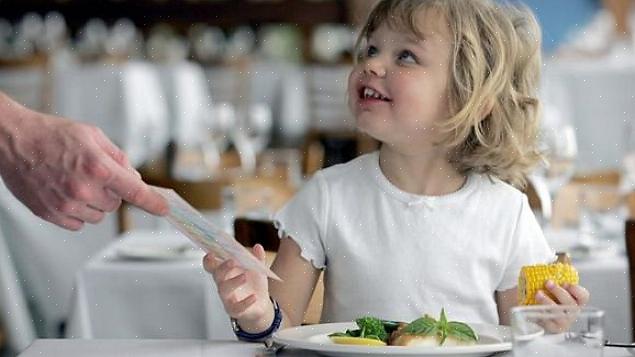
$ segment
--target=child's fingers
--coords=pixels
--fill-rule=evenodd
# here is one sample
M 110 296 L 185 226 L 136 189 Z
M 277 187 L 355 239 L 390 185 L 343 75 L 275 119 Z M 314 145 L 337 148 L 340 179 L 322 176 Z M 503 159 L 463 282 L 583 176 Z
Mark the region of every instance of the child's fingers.
M 226 280 L 220 284 L 218 284 L 218 292 L 222 299 L 226 299 L 228 297 L 238 288 L 245 284 L 247 280 L 247 275 L 244 273 L 230 279 Z
M 213 273 L 216 268 L 220 265 L 220 261 L 217 259 L 213 253 L 209 253 L 204 256 L 203 261 L 203 266 L 206 271 L 210 273 Z
M 227 311 L 231 317 L 235 318 L 239 318 L 241 314 L 255 303 L 257 302 L 257 295 L 253 294 L 239 301 L 234 300 L 230 301 L 229 306 L 227 306 Z
M 587 304 L 590 298 L 590 294 L 587 289 L 579 285 L 566 284 L 562 287 L 567 290 L 576 301 L 578 306 L 583 306 Z
M 566 290 L 552 281 L 548 281 L 545 285 L 550 292 L 557 300 L 559 305 L 577 305 L 576 299 Z
M 540 303 L 542 305 L 559 305 L 549 297 L 544 291 L 540 290 L 536 293 L 535 297 L 536 301 Z
M 237 263 L 232 259 L 228 259 L 219 265 L 212 274 L 216 283 L 218 285 L 231 278 L 245 271 L 237 268 Z
M 569 322 L 567 319 L 561 318 L 563 319 L 547 319 L 543 320 L 541 324 L 546 331 L 550 333 L 562 333 L 568 330 Z
M 266 253 L 262 245 L 261 244 L 257 244 L 253 246 L 252 251 L 253 253 L 260 261 L 265 262 Z

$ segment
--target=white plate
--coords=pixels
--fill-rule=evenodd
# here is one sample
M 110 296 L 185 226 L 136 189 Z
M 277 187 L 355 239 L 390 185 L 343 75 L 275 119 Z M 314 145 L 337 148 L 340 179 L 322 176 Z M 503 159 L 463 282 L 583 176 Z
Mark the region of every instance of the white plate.
M 479 336 L 479 341 L 476 345 L 468 346 L 438 347 L 378 346 L 380 347 L 335 344 L 328 338 L 329 334 L 336 332 L 343 332 L 347 329 L 358 329 L 357 325 L 353 322 L 347 323 L 334 323 L 303 326 L 281 330 L 274 334 L 273 338 L 275 342 L 294 348 L 309 350 L 330 356 L 342 356 L 346 357 L 363 356 L 403 356 L 426 355 L 461 356 L 486 356 L 496 352 L 508 351 L 512 348 L 510 327 L 505 326 L 470 323 Z
M 165 244 L 139 243 L 123 245 L 119 247 L 115 250 L 116 257 L 120 259 L 131 260 L 171 260 L 194 259 L 202 258 L 204 254 L 201 250 L 193 248 L 188 242 L 181 244 L 173 244 L 169 245 Z

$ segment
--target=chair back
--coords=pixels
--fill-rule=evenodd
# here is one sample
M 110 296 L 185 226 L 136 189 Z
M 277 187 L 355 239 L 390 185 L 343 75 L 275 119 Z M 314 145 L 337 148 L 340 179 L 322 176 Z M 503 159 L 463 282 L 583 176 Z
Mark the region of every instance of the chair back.
M 627 257 L 628 257 L 629 269 L 631 297 L 631 332 L 633 341 L 635 341 L 635 192 L 628 195 L 628 200 L 629 216 L 625 223 L 625 238 Z

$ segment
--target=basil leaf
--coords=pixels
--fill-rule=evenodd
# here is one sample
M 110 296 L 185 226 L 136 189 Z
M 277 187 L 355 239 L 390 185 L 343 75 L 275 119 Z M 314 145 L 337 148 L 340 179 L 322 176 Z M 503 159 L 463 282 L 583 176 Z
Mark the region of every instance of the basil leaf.
M 478 338 L 474 330 L 468 325 L 464 323 L 455 321 L 448 322 L 448 334 L 453 337 L 460 340 L 465 341 L 478 341 Z
M 437 325 L 437 321 L 433 318 L 429 316 L 424 316 L 424 317 L 417 319 L 413 321 L 405 327 L 404 326 L 403 332 L 407 334 L 416 335 L 420 335 L 425 336 L 430 335 L 436 332 Z
M 439 323 L 443 328 L 447 327 L 447 316 L 446 316 L 444 308 L 443 307 L 440 316 Z
M 439 343 L 439 346 L 443 345 L 448 335 L 447 334 L 447 329 L 443 329 L 443 327 L 440 331 L 440 335 L 441 339 Z

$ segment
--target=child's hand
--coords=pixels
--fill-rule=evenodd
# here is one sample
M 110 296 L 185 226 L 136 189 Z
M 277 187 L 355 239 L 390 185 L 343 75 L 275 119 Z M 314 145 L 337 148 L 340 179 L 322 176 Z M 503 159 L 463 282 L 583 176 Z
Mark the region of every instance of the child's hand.
M 584 306 L 589 300 L 590 294 L 584 287 L 577 285 L 565 284 L 562 286 L 557 285 L 552 281 L 547 281 L 545 287 L 554 298 L 554 300 L 542 290 L 538 291 L 535 297 L 537 302 L 543 305 L 551 305 Z M 554 319 L 547 321 L 543 321 L 544 327 L 547 331 L 554 333 L 562 332 L 566 331 L 572 322 L 575 321 L 575 313 L 569 318 Z
M 231 317 L 237 320 L 242 329 L 257 331 L 268 328 L 273 317 L 273 308 L 269 297 L 267 277 L 263 274 L 246 270 L 238 266 L 234 260 L 229 259 L 221 263 L 213 254 L 209 253 L 202 259 L 205 270 L 211 273 L 217 286 L 219 295 L 226 311 Z M 260 260 L 264 262 L 265 252 L 262 246 L 258 244 L 252 248 L 252 253 Z

